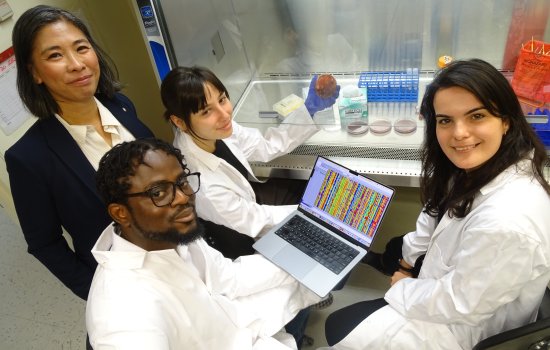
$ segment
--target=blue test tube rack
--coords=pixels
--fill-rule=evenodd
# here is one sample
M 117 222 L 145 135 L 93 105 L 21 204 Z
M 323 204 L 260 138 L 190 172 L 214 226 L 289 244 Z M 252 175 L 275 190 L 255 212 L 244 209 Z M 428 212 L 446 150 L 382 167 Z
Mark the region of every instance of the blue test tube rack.
M 380 71 L 364 72 L 360 74 L 358 85 L 361 88 L 367 88 L 367 97 L 369 102 L 418 102 L 419 80 L 419 72 L 417 68 L 410 68 L 405 71 Z

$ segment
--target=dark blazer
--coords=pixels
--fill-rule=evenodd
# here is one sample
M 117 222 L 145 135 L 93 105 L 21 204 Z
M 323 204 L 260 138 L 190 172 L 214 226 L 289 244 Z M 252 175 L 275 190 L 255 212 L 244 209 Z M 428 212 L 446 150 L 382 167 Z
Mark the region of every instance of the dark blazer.
M 11 147 L 5 152 L 5 157 L 13 199 L 22 230 L 28 245 L 28 251 L 40 261 L 59 279 L 79 297 L 86 299 L 97 264 L 90 251 L 104 228 L 112 221 L 95 187 L 95 171 L 67 129 L 53 116 L 44 120 L 39 120 Z M 152 132 L 139 120 L 134 106 L 128 98 L 121 94 L 116 94 L 112 100 L 102 96 L 96 96 L 107 109 L 137 138 L 152 137 Z M 62 235 L 62 226 L 72 238 L 74 251 L 70 249 L 68 244 Z

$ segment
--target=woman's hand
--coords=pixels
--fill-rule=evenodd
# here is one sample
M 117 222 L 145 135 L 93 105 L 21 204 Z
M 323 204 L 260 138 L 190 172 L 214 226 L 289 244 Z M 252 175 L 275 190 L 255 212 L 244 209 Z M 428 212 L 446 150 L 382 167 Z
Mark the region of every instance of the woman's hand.
M 392 286 L 398 281 L 404 278 L 413 277 L 412 275 L 412 271 L 413 267 L 405 261 L 403 259 L 399 259 L 399 267 L 397 271 L 392 275 L 390 285 Z
M 336 101 L 339 95 L 340 85 L 336 85 L 336 88 L 333 95 L 325 98 L 318 96 L 316 92 L 315 87 L 317 80 L 318 76 L 314 75 L 310 83 L 308 94 L 305 103 L 307 109 L 312 117 L 316 112 L 327 108 L 332 106 Z
M 401 270 L 397 270 L 392 276 L 391 278 L 390 285 L 392 286 L 398 281 L 404 278 L 412 278 L 412 274 L 409 273 Z

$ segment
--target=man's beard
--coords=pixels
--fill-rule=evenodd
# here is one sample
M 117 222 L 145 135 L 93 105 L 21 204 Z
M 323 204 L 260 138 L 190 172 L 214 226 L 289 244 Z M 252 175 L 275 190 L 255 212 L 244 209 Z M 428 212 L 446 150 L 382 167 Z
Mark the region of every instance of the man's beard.
M 205 232 L 204 227 L 197 219 L 196 222 L 197 226 L 192 230 L 186 233 L 182 233 L 174 228 L 161 232 L 144 230 L 134 219 L 133 225 L 140 233 L 143 237 L 151 240 L 158 241 L 173 243 L 180 245 L 185 245 L 189 244 L 198 239 L 203 237 Z

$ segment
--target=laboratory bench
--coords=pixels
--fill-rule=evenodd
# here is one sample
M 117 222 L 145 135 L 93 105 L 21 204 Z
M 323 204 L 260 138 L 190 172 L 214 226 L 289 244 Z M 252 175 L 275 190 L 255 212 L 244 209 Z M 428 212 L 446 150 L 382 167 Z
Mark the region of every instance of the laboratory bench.
M 424 123 L 418 113 L 418 102 L 367 102 L 368 114 L 367 118 L 355 118 L 351 121 L 362 120 L 369 125 L 368 130 L 353 129 L 348 118 L 340 117 L 339 106 L 343 91 L 349 87 L 358 85 L 359 75 L 333 73 L 341 88 L 339 100 L 330 108 L 316 113 L 313 118 L 321 130 L 288 154 L 267 163 L 252 162 L 251 166 L 256 176 L 263 178 L 278 177 L 283 178 L 308 179 L 317 155 L 328 157 L 354 170 L 368 175 L 374 179 L 393 186 L 419 187 L 420 170 L 420 151 L 424 130 Z M 235 121 L 244 126 L 257 128 L 263 131 L 270 127 L 279 125 L 281 117 L 273 113 L 273 105 L 290 94 L 294 94 L 305 99 L 311 78 L 293 78 L 285 76 L 276 76 L 251 81 L 245 90 L 234 111 Z M 432 74 L 427 73 L 419 77 L 418 94 L 422 97 L 426 84 L 431 80 Z M 399 127 L 405 120 L 406 129 Z
M 427 85 L 433 78 L 433 72 L 420 72 L 418 79 L 418 100 L 413 102 L 367 102 L 368 116 L 362 119 L 369 127 L 359 131 L 348 128 L 350 121 L 340 115 L 339 107 L 345 87 L 358 86 L 359 74 L 333 74 L 341 88 L 339 100 L 330 108 L 316 113 L 313 118 L 321 130 L 288 154 L 266 163 L 256 162 L 250 163 L 257 178 L 279 178 L 308 179 L 317 156 L 329 157 L 337 162 L 358 172 L 391 186 L 418 187 L 421 171 L 420 149 L 424 134 L 424 122 L 419 114 L 419 103 Z M 281 123 L 281 117 L 273 112 L 273 105 L 292 93 L 305 100 L 311 77 L 296 77 L 275 74 L 270 76 L 253 80 L 249 83 L 234 110 L 235 120 L 243 126 L 259 128 L 262 132 Z M 545 169 L 546 180 L 550 180 L 550 169 L 547 165 Z M 406 124 L 406 130 L 399 127 Z

